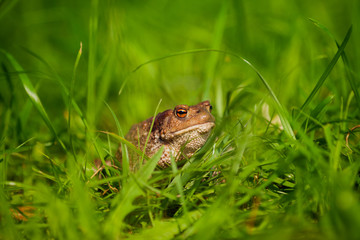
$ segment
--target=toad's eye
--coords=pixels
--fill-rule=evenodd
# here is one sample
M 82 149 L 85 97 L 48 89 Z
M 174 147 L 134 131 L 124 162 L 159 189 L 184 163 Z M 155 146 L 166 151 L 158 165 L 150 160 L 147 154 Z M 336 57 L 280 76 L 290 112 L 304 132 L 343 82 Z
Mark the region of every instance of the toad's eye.
M 209 107 L 210 111 L 211 112 L 213 108 L 211 104 Z
M 188 110 L 184 109 L 180 108 L 182 109 L 177 109 L 176 112 L 176 116 L 180 118 L 183 118 L 187 116 L 187 111 Z

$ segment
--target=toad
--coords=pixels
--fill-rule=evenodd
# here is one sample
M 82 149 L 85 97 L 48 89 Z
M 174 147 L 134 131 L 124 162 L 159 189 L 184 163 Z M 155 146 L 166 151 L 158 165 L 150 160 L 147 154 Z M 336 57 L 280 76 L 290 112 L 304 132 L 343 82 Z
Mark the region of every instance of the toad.
M 146 141 L 153 121 L 153 117 L 132 126 L 125 138 L 140 149 L 142 152 L 146 144 L 145 154 L 150 158 L 163 146 L 165 147 L 158 163 L 158 166 L 165 168 L 171 165 L 171 156 L 177 161 L 189 158 L 200 148 L 204 145 L 210 135 L 211 131 L 215 125 L 215 118 L 211 113 L 212 107 L 209 101 L 205 101 L 192 106 L 184 105 L 177 105 L 174 109 L 170 109 L 158 114 L 155 118 L 147 144 Z M 129 150 L 130 169 L 134 170 L 138 168 L 141 156 Z M 121 145 L 116 154 L 117 160 L 122 160 Z

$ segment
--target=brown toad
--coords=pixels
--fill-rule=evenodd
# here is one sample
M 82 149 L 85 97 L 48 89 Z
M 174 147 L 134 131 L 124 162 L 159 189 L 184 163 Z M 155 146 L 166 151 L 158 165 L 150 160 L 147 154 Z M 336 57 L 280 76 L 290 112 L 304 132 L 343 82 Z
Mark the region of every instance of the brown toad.
M 151 157 L 164 145 L 164 150 L 158 164 L 162 168 L 168 167 L 171 163 L 171 157 L 174 157 L 176 161 L 191 157 L 196 151 L 204 145 L 215 125 L 215 118 L 211 113 L 212 107 L 209 101 L 205 101 L 193 106 L 181 105 L 177 105 L 174 109 L 170 109 L 158 114 L 155 118 L 154 124 L 147 143 L 145 152 L 148 157 Z M 128 133 L 125 137 L 129 141 L 143 151 L 152 123 L 153 117 L 137 124 L 133 125 Z M 130 151 L 129 153 L 130 167 L 133 171 L 139 167 L 139 159 L 142 158 L 135 153 Z M 121 145 L 116 155 L 117 159 L 121 161 Z

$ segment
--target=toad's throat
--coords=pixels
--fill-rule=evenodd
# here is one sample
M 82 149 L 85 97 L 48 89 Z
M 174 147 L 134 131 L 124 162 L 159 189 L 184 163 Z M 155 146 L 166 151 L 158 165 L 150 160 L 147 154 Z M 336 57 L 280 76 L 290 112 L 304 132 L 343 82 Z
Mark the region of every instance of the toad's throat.
M 196 131 L 200 134 L 204 134 L 210 132 L 211 129 L 214 128 L 215 124 L 214 122 L 207 122 L 205 123 L 194 125 L 184 129 L 176 131 L 177 132 L 173 132 L 170 134 L 174 137 L 183 135 L 188 132 L 195 131 Z

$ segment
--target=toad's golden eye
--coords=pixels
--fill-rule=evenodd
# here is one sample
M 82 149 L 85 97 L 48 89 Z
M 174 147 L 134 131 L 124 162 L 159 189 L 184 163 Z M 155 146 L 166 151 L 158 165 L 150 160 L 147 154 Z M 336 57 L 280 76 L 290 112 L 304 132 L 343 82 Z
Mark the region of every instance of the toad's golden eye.
M 176 116 L 180 118 L 183 118 L 187 116 L 187 110 L 182 108 L 181 109 L 177 109 L 176 112 Z

